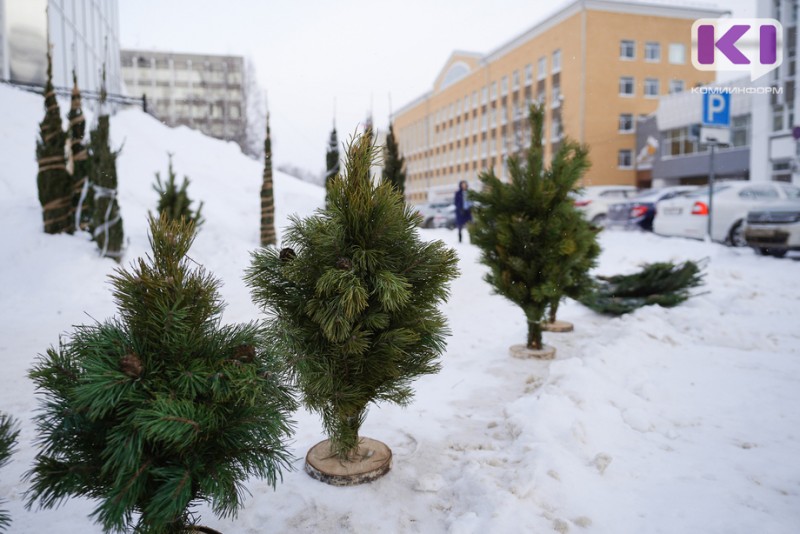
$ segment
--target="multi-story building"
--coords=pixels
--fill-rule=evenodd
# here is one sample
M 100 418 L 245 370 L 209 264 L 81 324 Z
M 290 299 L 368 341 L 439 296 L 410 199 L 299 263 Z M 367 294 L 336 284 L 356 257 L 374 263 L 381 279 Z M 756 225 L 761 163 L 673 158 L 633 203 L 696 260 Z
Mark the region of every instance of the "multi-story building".
M 750 178 L 752 104 L 759 87 L 747 77 L 724 83 L 718 83 L 662 97 L 656 112 L 637 121 L 636 130 L 637 145 L 635 164 L 638 183 L 650 183 L 655 187 L 675 185 L 701 185 L 707 183 L 711 168 L 711 156 L 709 144 L 702 142 L 700 134 L 704 93 L 730 92 L 730 112 L 729 143 L 715 147 L 714 170 L 716 178 L 720 180 L 745 180 Z
M 9 81 L 36 84 L 44 84 L 46 76 L 48 40 L 51 46 L 53 63 L 53 82 L 56 87 L 72 87 L 72 70 L 75 69 L 81 89 L 96 90 L 100 88 L 102 67 L 106 68 L 107 90 L 111 93 L 120 93 L 122 88 L 119 67 L 119 17 L 117 0 L 0 0 L 0 66 L 2 78 Z
M 186 125 L 215 138 L 234 141 L 244 147 L 246 129 L 244 79 L 244 59 L 239 56 L 229 56 L 134 50 L 121 50 L 122 73 L 128 92 L 132 96 L 145 95 L 148 111 L 170 126 Z
M 797 52 L 800 41 L 798 34 L 798 0 L 759 0 L 757 4 L 757 17 L 773 18 L 781 22 L 784 30 L 784 58 L 782 64 L 768 75 L 768 81 L 756 80 L 761 84 L 770 85 L 775 88 L 783 88 L 782 92 L 755 95 L 753 99 L 753 111 L 752 118 L 753 140 L 751 152 L 751 180 L 770 180 L 789 181 L 800 185 L 800 161 L 798 149 L 798 141 L 793 133 L 800 122 L 800 97 L 796 74 L 797 66 Z M 800 135 L 800 130 L 794 134 Z
M 539 102 L 545 105 L 546 117 L 544 128 L 545 158 L 549 158 L 557 150 L 564 135 L 589 145 L 592 164 L 584 185 L 615 184 L 636 184 L 635 162 L 635 127 L 638 117 L 655 112 L 659 96 L 712 82 L 715 73 L 695 70 L 690 61 L 692 24 L 697 18 L 721 17 L 728 12 L 719 9 L 601 0 L 577 0 L 487 55 L 460 51 L 454 51 L 429 91 L 400 109 L 394 116 L 394 127 L 407 162 L 406 196 L 410 202 L 421 202 L 441 196 L 450 196 L 461 179 L 475 184 L 479 171 L 490 168 L 504 177 L 506 158 L 530 142 L 524 130 L 528 103 Z

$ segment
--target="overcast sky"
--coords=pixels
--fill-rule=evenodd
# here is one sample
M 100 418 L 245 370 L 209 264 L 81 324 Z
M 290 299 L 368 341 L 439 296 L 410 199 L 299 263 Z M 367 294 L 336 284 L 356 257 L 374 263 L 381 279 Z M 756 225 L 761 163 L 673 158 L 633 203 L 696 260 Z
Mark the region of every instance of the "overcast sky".
M 371 108 L 377 127 L 388 128 L 389 98 L 395 110 L 431 89 L 434 80 L 452 51 L 457 49 L 486 53 L 510 40 L 573 0 L 407 0 L 403 1 L 359 0 L 120 0 L 121 43 L 123 47 L 199 53 L 243 55 L 253 60 L 261 86 L 268 92 L 273 138 L 273 156 L 277 165 L 289 163 L 314 172 L 324 170 L 326 149 L 336 99 L 336 123 L 341 142 L 362 123 Z M 735 17 L 754 17 L 756 0 L 728 0 L 697 2 L 678 0 L 685 5 L 716 6 L 732 10 Z

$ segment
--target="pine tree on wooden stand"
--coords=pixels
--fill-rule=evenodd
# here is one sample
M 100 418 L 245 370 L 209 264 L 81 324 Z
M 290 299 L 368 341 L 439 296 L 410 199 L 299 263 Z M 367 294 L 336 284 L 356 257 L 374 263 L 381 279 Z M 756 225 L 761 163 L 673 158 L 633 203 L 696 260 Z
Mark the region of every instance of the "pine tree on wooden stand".
M 269 121 L 269 113 L 267 113 L 266 120 L 266 134 L 264 147 L 265 159 L 262 186 L 260 195 L 261 201 L 261 211 L 260 242 L 262 246 L 277 245 L 274 216 L 274 199 L 273 184 L 271 143 L 271 139 Z
M 38 166 L 37 182 L 39 199 L 43 210 L 44 231 L 50 234 L 74 232 L 74 221 L 72 215 L 72 179 L 68 172 L 65 151 L 67 134 L 62 129 L 62 121 L 54 87 L 52 83 L 52 57 L 48 49 L 47 58 L 47 79 L 44 90 L 45 117 L 40 124 L 40 131 L 36 150 Z
M 196 235 L 192 223 L 164 218 L 149 221 L 152 256 L 138 259 L 130 270 L 118 269 L 111 279 L 120 316 L 95 325 L 79 326 L 68 341 L 42 355 L 30 373 L 42 400 L 37 426 L 41 448 L 26 478 L 31 482 L 27 506 L 55 507 L 69 496 L 82 496 L 100 501 L 92 515 L 106 532 L 184 533 L 192 531 L 192 508 L 201 500 L 209 503 L 216 516 L 233 517 L 241 506 L 245 480 L 252 476 L 264 478 L 273 486 L 291 461 L 285 443 L 293 428 L 288 416 L 297 406 L 286 385 L 287 376 L 280 361 L 274 356 L 263 328 L 255 323 L 221 326 L 223 305 L 218 292 L 220 282 L 186 256 Z
M 185 176 L 182 184 L 179 188 L 176 181 L 176 174 L 173 168 L 172 159 L 172 154 L 168 154 L 168 178 L 163 183 L 160 177 L 160 173 L 156 172 L 156 182 L 152 187 L 159 195 L 159 199 L 157 207 L 157 213 L 168 218 L 176 221 L 182 218 L 193 223 L 196 230 L 204 223 L 201 213 L 204 202 L 200 202 L 196 211 L 191 208 L 192 201 L 188 195 L 189 178 Z
M 575 210 L 569 193 L 589 166 L 588 148 L 567 139 L 563 140 L 550 168 L 546 169 L 543 162 L 544 155 L 542 141 L 544 110 L 543 106 L 531 106 L 529 117 L 531 128 L 531 144 L 524 162 L 513 156 L 508 161 L 510 184 L 501 182 L 491 169 L 478 176 L 484 186 L 483 191 L 472 193 L 474 224 L 469 228 L 471 241 L 482 250 L 481 261 L 491 269 L 485 278 L 495 291 L 521 307 L 525 315 L 528 331 L 526 344 L 512 347 L 512 355 L 523 357 L 553 358 L 556 350 L 542 344 L 542 323 L 548 306 L 562 298 L 564 278 L 563 267 L 578 250 L 574 228 L 569 229 Z
M 326 207 L 328 204 L 328 198 L 331 184 L 333 180 L 340 173 L 340 156 L 336 129 L 334 123 L 334 126 L 330 136 L 329 143 L 326 154 L 326 177 L 325 181 L 326 193 Z
M 348 485 L 372 480 L 390 470 L 391 453 L 386 445 L 358 434 L 370 404 L 385 401 L 407 405 L 413 397 L 412 380 L 439 370 L 438 358 L 445 346 L 446 322 L 437 305 L 448 297 L 448 284 L 457 274 L 457 255 L 440 242 L 422 241 L 417 232 L 417 215 L 407 207 L 400 193 L 388 183 L 374 184 L 369 173 L 377 152 L 368 136 L 357 137 L 349 146 L 345 172 L 332 181 L 327 209 L 313 217 L 293 220 L 285 237 L 286 249 L 266 248 L 256 252 L 246 277 L 255 301 L 268 313 L 271 334 L 286 356 L 307 408 L 320 414 L 329 439 L 312 448 L 306 459 L 306 471 L 316 478 L 335 485 Z
M 395 137 L 392 124 L 390 122 L 389 130 L 386 140 L 386 144 L 384 152 L 384 159 L 383 180 L 392 184 L 400 193 L 404 195 L 404 188 L 406 176 L 404 169 L 404 157 L 400 156 L 398 144 Z
M 75 71 L 73 71 L 73 87 L 71 97 L 71 107 L 68 115 L 69 125 L 69 138 L 72 167 L 72 207 L 74 215 L 74 224 L 77 229 L 91 231 L 93 192 L 89 181 L 90 163 L 88 148 L 84 143 L 86 128 L 86 120 L 82 111 L 81 96 Z
M 92 220 L 93 236 L 101 251 L 101 256 L 114 258 L 118 263 L 121 259 L 124 235 L 122 222 L 117 197 L 118 178 L 117 176 L 116 161 L 119 151 L 113 151 L 110 147 L 110 119 L 106 101 L 107 95 L 105 87 L 105 67 L 103 72 L 99 106 L 99 112 L 97 127 L 90 132 L 91 145 L 91 180 L 94 192 L 94 207 Z

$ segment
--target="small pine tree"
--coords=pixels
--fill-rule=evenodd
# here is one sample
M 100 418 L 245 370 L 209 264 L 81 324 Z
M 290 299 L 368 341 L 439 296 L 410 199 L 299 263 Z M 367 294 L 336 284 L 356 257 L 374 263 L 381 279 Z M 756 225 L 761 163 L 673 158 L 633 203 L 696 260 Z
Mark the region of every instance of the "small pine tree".
M 334 126 L 330 136 L 328 148 L 326 154 L 326 178 L 325 182 L 326 192 L 326 205 L 328 205 L 328 196 L 329 198 L 331 184 L 333 180 L 340 173 L 340 156 L 336 129 L 334 124 Z
M 404 157 L 400 156 L 398 143 L 396 141 L 393 129 L 393 126 L 390 122 L 389 131 L 386 140 L 386 144 L 384 154 L 384 159 L 383 180 L 392 184 L 400 193 L 404 195 L 404 188 L 406 176 L 404 169 Z
M 74 221 L 72 215 L 72 179 L 67 170 L 65 151 L 67 134 L 62 128 L 62 121 L 54 87 L 52 83 L 52 57 L 48 49 L 47 58 L 47 79 L 44 89 L 45 116 L 40 125 L 40 134 L 37 140 L 37 151 L 38 173 L 37 177 L 38 195 L 43 210 L 44 232 L 52 234 L 74 231 Z
M 457 274 L 457 255 L 440 242 L 421 241 L 416 230 L 417 216 L 390 184 L 373 185 L 369 172 L 377 152 L 367 136 L 360 136 L 349 145 L 345 174 L 332 181 L 328 209 L 304 220 L 294 219 L 286 234 L 287 249 L 266 248 L 256 252 L 246 277 L 255 301 L 271 315 L 270 328 L 286 357 L 308 408 L 320 414 L 333 452 L 343 459 L 352 458 L 359 445 L 359 431 L 370 404 L 384 401 L 407 405 L 414 394 L 410 384 L 417 376 L 437 372 L 447 330 L 445 318 L 436 306 L 448 297 L 448 284 Z
M 19 434 L 19 427 L 17 422 L 8 415 L 0 413 L 0 469 L 8 463 L 16 445 Z M 11 518 L 7 511 L 0 509 L 0 531 L 5 531 L 11 522 Z M 0 504 L 4 504 L 1 500 Z
M 565 258 L 560 271 L 558 284 L 562 291 L 562 295 L 553 298 L 549 303 L 548 322 L 555 323 L 557 319 L 557 313 L 562 297 L 566 296 L 578 301 L 594 289 L 594 282 L 589 273 L 597 264 L 597 259 L 601 251 L 597 238 L 597 234 L 600 229 L 589 222 L 576 210 L 563 220 L 564 225 L 563 229 L 564 235 L 569 235 L 573 237 L 565 246 L 574 247 L 574 251 Z
M 121 260 L 124 235 L 123 230 L 123 225 L 117 198 L 118 179 L 116 166 L 116 162 L 119 152 L 110 149 L 110 119 L 106 105 L 105 72 L 104 66 L 99 103 L 100 107 L 97 127 L 90 132 L 91 160 L 91 180 L 94 191 L 94 207 L 91 226 L 94 228 L 93 235 L 103 256 L 114 258 L 117 262 Z
M 88 149 L 84 142 L 86 127 L 86 119 L 82 112 L 81 97 L 76 74 L 73 69 L 73 87 L 71 97 L 71 107 L 68 115 L 69 125 L 69 140 L 71 147 L 70 151 L 72 163 L 72 208 L 75 215 L 75 228 L 91 231 L 93 192 L 89 181 L 90 169 L 90 161 Z
M 168 179 L 163 183 L 159 172 L 155 173 L 156 181 L 152 188 L 159 194 L 159 199 L 157 207 L 157 213 L 170 219 L 175 220 L 179 220 L 182 218 L 193 223 L 195 228 L 199 228 L 204 221 L 201 215 L 203 202 L 200 203 L 196 211 L 191 209 L 192 200 L 188 196 L 189 179 L 185 175 L 182 185 L 178 187 L 176 181 L 176 174 L 173 168 L 172 161 L 172 155 L 168 154 Z
M 260 242 L 262 246 L 274 245 L 277 244 L 274 216 L 274 203 L 271 144 L 271 139 L 269 121 L 269 113 L 267 113 L 266 122 L 266 134 L 264 146 L 265 161 L 262 185 L 260 196 L 261 200 Z
M 199 500 L 208 502 L 217 516 L 234 516 L 242 504 L 243 484 L 249 476 L 265 477 L 273 487 L 291 460 L 284 443 L 293 428 L 287 416 L 297 406 L 284 383 L 285 372 L 270 350 L 264 329 L 256 323 L 221 326 L 222 303 L 218 292 L 219 282 L 186 256 L 195 237 L 193 224 L 164 218 L 149 221 L 152 257 L 141 258 L 128 270 L 118 269 L 111 279 L 120 316 L 99 324 L 78 327 L 68 341 L 40 358 L 30 373 L 43 399 L 36 423 L 42 448 L 25 478 L 31 481 L 27 504 L 51 508 L 70 496 L 82 496 L 100 500 L 92 515 L 107 532 L 183 533 L 191 521 L 191 509 Z
M 680 264 L 669 262 L 661 262 L 645 265 L 641 271 L 628 275 L 617 275 L 609 277 L 598 277 L 592 290 L 586 293 L 580 298 L 580 302 L 599 313 L 615 316 L 623 315 L 645 305 L 659 305 L 663 307 L 674 307 L 692 297 L 690 290 L 703 284 L 702 262 L 687 261 Z
M 469 229 L 472 242 L 482 249 L 481 261 L 491 269 L 485 278 L 494 288 L 495 292 L 507 298 L 522 308 L 528 324 L 527 347 L 542 350 L 542 323 L 548 305 L 559 301 L 563 293 L 562 267 L 578 249 L 575 233 L 564 233 L 564 229 L 573 218 L 575 210 L 569 194 L 588 167 L 588 148 L 566 139 L 562 142 L 549 170 L 544 167 L 542 137 L 544 117 L 544 107 L 531 105 L 529 116 L 531 131 L 531 144 L 524 163 L 514 156 L 508 159 L 510 183 L 502 183 L 491 169 L 478 176 L 485 187 L 482 192 L 472 192 L 474 222 Z

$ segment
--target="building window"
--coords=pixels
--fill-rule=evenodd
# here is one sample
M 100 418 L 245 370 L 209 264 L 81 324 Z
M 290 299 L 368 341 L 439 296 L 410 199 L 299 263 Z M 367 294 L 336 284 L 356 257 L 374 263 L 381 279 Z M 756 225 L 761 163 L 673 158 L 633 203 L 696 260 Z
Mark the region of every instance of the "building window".
M 785 105 L 777 105 L 773 107 L 773 115 L 772 132 L 778 132 L 785 130 Z
M 669 46 L 669 63 L 674 64 L 685 64 L 686 60 L 686 52 L 685 45 L 680 43 L 671 43 Z
M 533 76 L 533 65 L 528 63 L 525 67 L 525 82 L 526 86 L 532 84 Z
M 750 114 L 746 115 L 736 116 L 732 118 L 731 133 L 731 145 L 734 147 L 749 146 Z
M 788 182 L 792 182 L 792 176 L 791 165 L 790 161 L 779 161 L 773 163 L 772 170 L 772 181 Z
M 624 114 L 620 114 L 619 117 L 618 129 L 620 133 L 630 133 L 634 131 L 633 116 L 634 115 L 626 113 Z
M 547 63 L 546 57 L 542 57 L 538 59 L 537 70 L 537 79 L 540 80 L 544 79 L 546 77 Z
M 481 104 L 484 105 L 487 103 L 488 99 L 488 87 L 484 86 L 482 89 L 481 96 Z
M 478 104 L 478 95 L 477 91 L 473 91 L 472 96 L 472 107 L 473 109 L 477 108 Z
M 656 42 L 645 42 L 645 60 L 649 62 L 660 62 L 661 58 L 661 52 L 660 43 Z
M 560 91 L 560 85 L 553 85 L 552 90 L 552 96 L 551 107 L 555 108 L 561 105 L 563 98 Z
M 634 95 L 634 77 L 620 77 L 619 82 L 619 94 L 623 96 L 630 96 Z
M 561 139 L 561 124 L 560 119 L 553 117 L 551 124 L 551 141 L 555 142 Z
M 618 151 L 618 167 L 621 169 L 628 169 L 632 168 L 632 151 L 628 149 L 623 149 Z
M 684 91 L 684 80 L 673 80 L 675 79 L 669 81 L 669 94 L 680 93 Z
M 516 91 L 519 87 L 520 83 L 519 71 L 515 70 L 512 75 L 512 90 Z
M 552 67 L 551 72 L 556 73 L 561 71 L 561 53 L 560 49 L 554 51 L 552 55 Z
M 655 78 L 646 78 L 644 81 L 644 93 L 645 97 L 658 97 L 659 93 L 659 80 Z
M 490 96 L 490 100 L 493 101 L 496 99 L 497 95 L 497 82 L 492 82 L 491 85 Z
M 508 91 L 508 78 L 507 76 L 503 76 L 501 80 L 501 95 L 503 96 L 507 95 Z
M 629 60 L 635 59 L 635 41 L 631 40 L 620 40 L 620 59 L 624 59 Z

